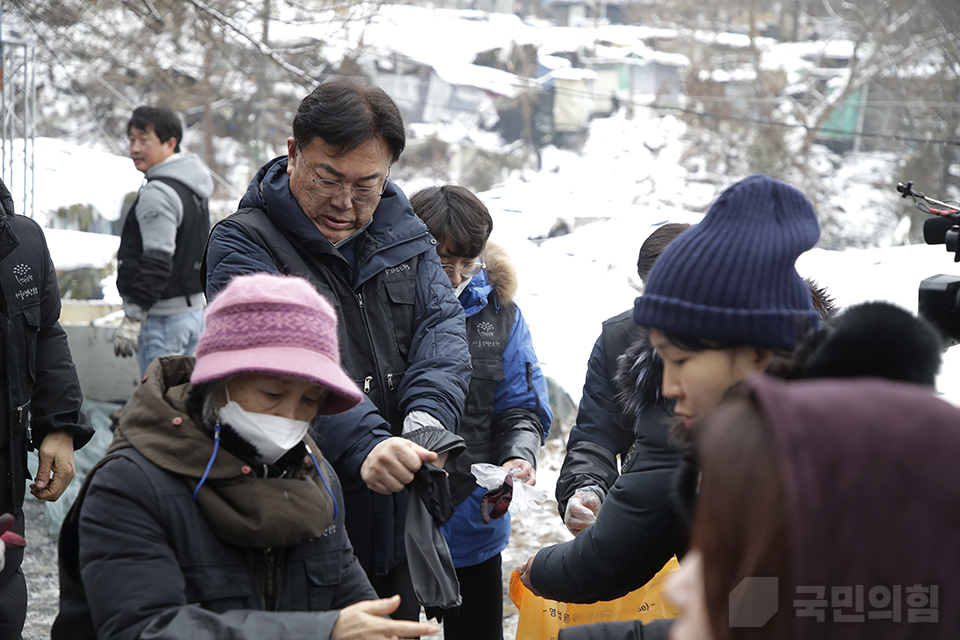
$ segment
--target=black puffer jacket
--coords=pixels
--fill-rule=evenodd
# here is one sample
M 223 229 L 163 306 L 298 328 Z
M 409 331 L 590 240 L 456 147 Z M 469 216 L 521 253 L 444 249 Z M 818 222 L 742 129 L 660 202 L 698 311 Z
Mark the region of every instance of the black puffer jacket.
M 542 549 L 532 565 L 530 579 L 536 589 L 551 599 L 570 602 L 590 602 L 617 598 L 646 584 L 672 556 L 684 554 L 688 545 L 691 492 L 695 486 L 696 466 L 690 455 L 684 457 L 670 435 L 670 423 L 665 401 L 660 394 L 662 366 L 650 344 L 646 332 L 638 329 L 636 338 L 620 358 L 611 388 L 616 389 L 619 408 L 625 415 L 635 415 L 633 435 L 635 440 L 624 461 L 624 473 L 614 480 L 596 522 L 571 541 Z M 815 305 L 826 319 L 834 314 L 833 300 L 816 283 L 808 282 Z
M 673 483 L 681 453 L 670 437 L 669 403 L 660 394 L 662 366 L 648 340 L 646 332 L 633 324 L 631 311 L 607 320 L 591 359 L 578 419 L 576 439 L 573 430 L 558 485 L 558 503 L 563 490 L 562 515 L 566 502 L 578 487 L 596 484 L 607 493 L 596 523 L 581 532 L 574 540 L 540 550 L 530 576 L 535 587 L 548 598 L 568 602 L 590 602 L 617 598 L 647 583 L 673 555 L 686 551 L 687 527 L 674 507 Z M 624 473 L 619 476 L 614 455 L 620 454 Z M 607 363 L 615 357 L 617 364 L 614 370 Z M 627 430 L 622 424 L 629 419 L 633 429 Z
M 58 322 L 61 306 L 55 269 L 41 227 L 31 219 L 15 214 L 12 196 L 0 181 L 0 289 L 2 298 L 0 342 L 0 370 L 3 391 L 0 395 L 0 443 L 6 443 L 9 456 L 0 458 L 0 477 L 4 478 L 0 500 L 0 513 L 10 511 L 18 516 L 17 528 L 22 534 L 23 526 L 21 510 L 25 493 L 25 481 L 29 476 L 26 461 L 27 451 L 37 449 L 45 437 L 52 432 L 65 431 L 72 434 L 75 448 L 83 447 L 94 434 L 89 422 L 81 412 L 82 394 L 64 330 Z M 5 570 L 0 576 L 0 584 L 21 565 L 22 549 L 8 547 Z
M 329 638 L 342 607 L 377 596 L 353 554 L 344 524 L 343 496 L 336 476 L 325 460 L 317 456 L 323 483 L 302 444 L 267 469 L 267 475 L 223 444 L 215 449 L 213 438 L 198 425 L 188 405 L 193 357 L 160 357 L 147 369 L 147 377 L 124 408 L 113 444 L 99 467 L 90 476 L 63 525 L 60 538 L 61 608 L 50 636 L 55 640 L 136 640 L 196 640 L 273 638 L 304 639 Z M 205 479 L 203 492 L 193 493 L 201 478 Z
M 653 434 L 666 434 L 670 403 L 659 394 L 662 367 L 643 330 L 633 322 L 631 309 L 605 321 L 590 358 L 576 423 L 569 434 L 566 454 L 557 483 L 556 496 L 561 517 L 565 515 L 567 502 L 579 488 L 592 487 L 603 501 L 622 471 L 627 472 L 644 450 Z M 657 439 L 673 449 L 668 440 L 657 435 Z M 617 468 L 616 455 L 621 458 L 621 469 Z

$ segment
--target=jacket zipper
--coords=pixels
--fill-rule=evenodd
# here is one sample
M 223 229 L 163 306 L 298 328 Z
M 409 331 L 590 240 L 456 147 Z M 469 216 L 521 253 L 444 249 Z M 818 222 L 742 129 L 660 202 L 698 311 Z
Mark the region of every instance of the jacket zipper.
M 373 357 L 374 375 L 365 377 L 364 382 L 364 393 L 369 394 L 371 390 L 371 384 L 374 378 L 380 379 L 380 373 L 378 360 L 375 351 L 373 338 L 366 315 L 362 293 L 358 291 L 355 295 L 358 303 L 362 323 L 370 350 Z
M 274 601 L 276 584 L 275 577 L 276 560 L 271 547 L 264 550 L 264 577 L 263 600 L 263 610 L 271 610 L 275 609 L 276 605 Z
M 18 422 L 23 424 L 23 415 L 24 411 L 28 409 L 30 405 L 30 401 L 27 401 L 26 403 L 17 407 L 16 410 L 18 414 Z M 34 446 L 32 434 L 32 427 L 29 420 L 26 425 L 26 429 L 29 448 L 31 449 L 35 448 Z

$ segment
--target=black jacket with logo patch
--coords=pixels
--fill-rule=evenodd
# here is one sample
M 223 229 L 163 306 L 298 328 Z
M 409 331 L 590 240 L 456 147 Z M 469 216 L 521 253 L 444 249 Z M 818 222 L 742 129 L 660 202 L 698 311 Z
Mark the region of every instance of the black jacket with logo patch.
M 41 228 L 35 221 L 14 213 L 13 200 L 7 188 L 0 181 L 0 305 L 0 348 L 3 354 L 0 364 L 3 386 L 0 396 L 0 443 L 5 444 L 6 456 L 0 456 L 0 475 L 3 479 L 0 512 L 13 512 L 17 517 L 17 531 L 23 532 L 22 507 L 25 491 L 25 480 L 29 478 L 26 460 L 27 451 L 36 449 L 50 432 L 65 431 L 73 436 L 75 448 L 80 448 L 90 440 L 94 431 L 81 411 L 82 394 L 65 333 L 59 322 L 61 306 L 55 269 Z M 22 558 L 22 550 L 8 547 L 5 568 L 0 577 L 0 584 L 18 567 Z

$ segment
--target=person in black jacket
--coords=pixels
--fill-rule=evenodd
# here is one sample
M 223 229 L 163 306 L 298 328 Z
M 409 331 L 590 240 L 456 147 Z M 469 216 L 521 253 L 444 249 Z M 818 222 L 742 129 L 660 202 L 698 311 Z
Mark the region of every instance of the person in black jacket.
M 944 593 L 957 591 L 960 581 L 956 568 L 960 562 L 960 485 L 951 481 L 960 451 L 960 410 L 936 397 L 932 387 L 870 376 L 833 380 L 784 381 L 764 374 L 750 379 L 696 428 L 696 449 L 701 473 L 690 551 L 666 583 L 665 595 L 683 611 L 679 621 L 595 623 L 560 630 L 559 640 L 662 640 L 668 627 L 670 640 L 784 640 L 836 640 L 857 637 L 876 639 L 953 639 L 960 633 L 960 610 L 942 606 Z M 927 369 L 929 351 L 920 352 L 922 364 L 907 363 L 914 376 Z M 872 310 L 888 317 L 882 324 L 898 324 L 902 320 L 882 306 Z M 871 354 L 859 354 L 853 359 L 862 366 L 872 359 Z M 850 347 L 860 340 L 837 334 Z M 833 363 L 849 368 L 838 358 Z
M 349 640 L 406 637 L 436 633 L 436 626 L 386 618 L 399 604 L 399 597 L 379 600 L 353 553 L 344 523 L 345 509 L 339 481 L 316 442 L 306 434 L 311 420 L 322 420 L 356 406 L 364 397 L 340 366 L 335 310 L 302 278 L 259 273 L 235 278 L 208 308 L 196 356 L 158 357 L 122 411 L 111 447 L 89 476 L 65 521 L 60 536 L 61 608 L 51 633 L 52 640 L 215 640 L 224 639 Z
M 577 534 L 595 521 L 602 502 L 619 476 L 616 457 L 620 455 L 621 467 L 625 473 L 639 460 L 639 455 L 649 444 L 647 423 L 661 423 L 665 434 L 670 404 L 659 392 L 661 364 L 646 339 L 646 332 L 633 322 L 632 309 L 604 321 L 601 334 L 591 353 L 576 422 L 568 435 L 567 450 L 556 486 L 556 497 L 561 518 L 572 533 Z M 636 269 L 641 280 L 645 281 L 656 259 L 671 241 L 688 228 L 689 224 L 669 223 L 658 228 L 642 243 Z M 663 442 L 671 451 L 675 449 L 671 443 Z
M 709 415 L 728 393 L 753 375 L 764 371 L 785 377 L 885 376 L 932 386 L 940 362 L 941 339 L 929 324 L 886 302 L 853 306 L 825 324 L 821 324 L 827 305 L 816 305 L 811 292 L 819 291 L 795 272 L 795 257 L 815 243 L 819 230 L 811 204 L 795 188 L 763 176 L 754 176 L 732 186 L 714 203 L 703 222 L 669 246 L 651 272 L 644 294 L 635 302 L 634 321 L 649 328 L 650 340 L 663 362 L 662 393 L 676 402 L 674 410 L 679 419 L 672 430 L 685 454 L 658 490 L 645 490 L 645 484 L 654 485 L 652 474 L 623 474 L 601 510 L 597 522 L 570 543 L 543 550 L 528 563 L 526 579 L 541 593 L 562 601 L 567 592 L 586 601 L 615 598 L 646 583 L 672 554 L 684 555 L 699 476 L 697 462 L 689 445 L 693 428 Z M 657 638 L 667 623 L 643 626 L 638 623 L 620 623 L 598 630 L 576 627 L 560 632 L 564 640 L 599 637 Z M 666 494 L 662 503 L 639 501 L 637 495 L 654 500 Z
M 766 370 L 778 352 L 789 352 L 807 332 L 818 327 L 821 319 L 813 304 L 809 285 L 795 272 L 795 258 L 814 245 L 819 235 L 818 219 L 808 199 L 794 187 L 758 174 L 732 185 L 714 202 L 703 221 L 675 239 L 656 260 L 634 309 L 634 322 L 649 329 L 650 342 L 663 362 L 662 394 L 675 402 L 674 413 L 689 425 L 714 407 L 726 389 L 753 373 Z M 520 567 L 525 585 L 539 595 L 567 602 L 590 602 L 617 598 L 647 583 L 672 556 L 685 552 L 689 528 L 669 489 L 681 460 L 679 449 L 669 450 L 669 435 L 662 425 L 650 425 L 645 435 L 652 444 L 638 459 L 640 464 L 617 480 L 598 515 L 597 522 L 568 542 L 543 549 Z M 702 383 L 685 395 L 674 378 L 680 364 L 698 372 L 703 360 Z
M 0 364 L 4 393 L 0 393 L 0 478 L 4 478 L 0 495 L 0 512 L 15 515 L 14 531 L 22 535 L 24 531 L 23 502 L 27 477 L 27 450 L 38 450 L 39 469 L 29 490 L 36 498 L 47 501 L 58 500 L 75 475 L 74 450 L 83 446 L 92 438 L 93 430 L 81 409 L 82 394 L 65 333 L 58 321 L 61 307 L 57 277 L 42 230 L 36 222 L 14 213 L 13 200 L 5 185 L 0 181 L 0 288 L 2 296 L 0 343 Z M 0 640 L 19 640 L 25 619 L 27 602 L 26 585 L 21 566 L 24 549 L 7 545 L 0 580 Z
M 316 426 L 316 434 L 346 487 L 347 523 L 358 558 L 381 596 L 402 594 L 403 603 L 395 616 L 416 621 L 420 612 L 406 559 L 404 536 L 409 493 L 406 487 L 424 463 L 443 464 L 444 458 L 406 438 L 405 434 L 438 431 L 457 432 L 472 368 L 465 335 L 465 315 L 437 258 L 436 241 L 413 211 L 404 193 L 387 178 L 405 145 L 404 127 L 397 104 L 379 87 L 345 80 L 323 83 L 300 102 L 286 154 L 267 163 L 253 179 L 236 212 L 213 228 L 205 255 L 207 295 L 212 299 L 237 274 L 260 272 L 294 274 L 307 278 L 337 309 L 343 366 L 371 401 Z

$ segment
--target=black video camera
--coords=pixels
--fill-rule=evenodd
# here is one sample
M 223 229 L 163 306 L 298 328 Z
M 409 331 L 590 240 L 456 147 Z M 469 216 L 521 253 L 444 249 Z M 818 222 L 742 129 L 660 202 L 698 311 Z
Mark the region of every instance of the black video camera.
M 944 345 L 948 347 L 960 344 L 960 276 L 940 274 L 923 279 L 920 284 L 918 310 L 920 315 L 937 327 L 944 339 Z M 897 189 L 903 198 L 912 197 L 917 207 L 923 211 L 934 216 L 924 221 L 923 230 L 924 241 L 928 244 L 945 244 L 947 251 L 954 253 L 954 262 L 960 262 L 960 205 L 936 200 L 913 190 L 913 180 L 906 183 L 899 183 Z

